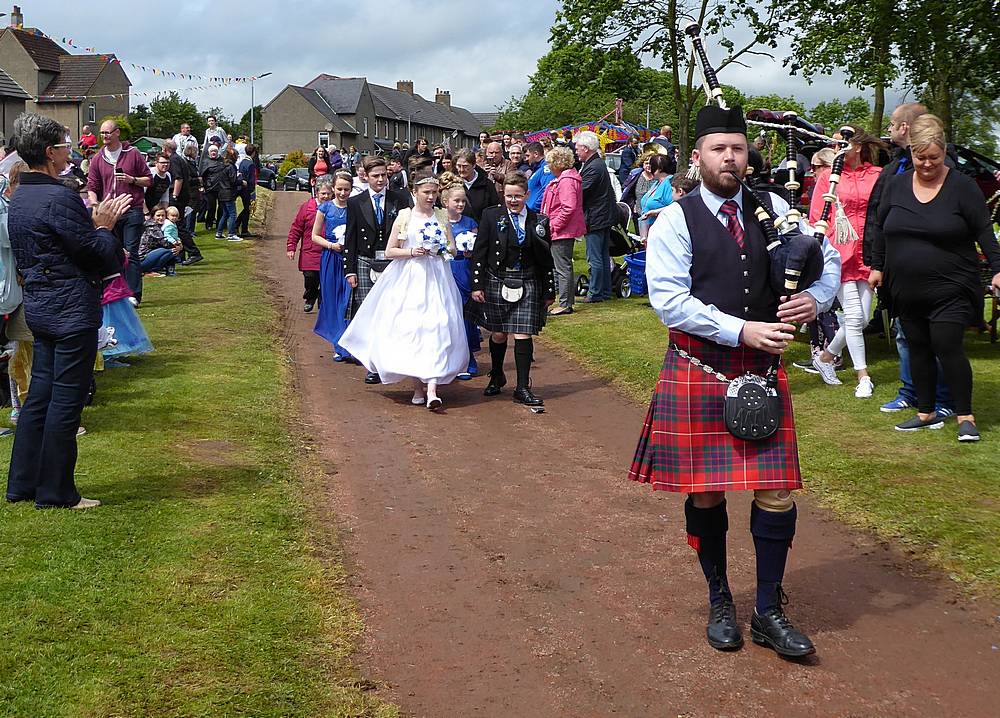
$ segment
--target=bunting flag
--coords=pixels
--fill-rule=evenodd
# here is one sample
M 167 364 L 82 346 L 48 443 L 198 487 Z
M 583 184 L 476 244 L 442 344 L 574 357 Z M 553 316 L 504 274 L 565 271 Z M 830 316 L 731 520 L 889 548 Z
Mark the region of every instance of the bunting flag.
M 124 99 L 129 96 L 134 97 L 154 97 L 172 92 L 183 93 L 212 89 L 231 85 L 230 81 L 191 87 L 145 91 L 137 91 L 131 90 L 127 93 L 88 95 L 39 95 L 35 101 L 42 103 L 58 100 L 63 101 L 83 101 L 89 99 L 109 98 L 114 99 Z
M 154 76 L 167 77 L 192 81 L 197 80 L 206 80 L 213 84 L 200 89 L 207 89 L 211 87 L 219 87 L 237 83 L 243 83 L 257 80 L 258 76 L 236 77 L 211 76 L 195 73 L 182 73 L 166 70 L 156 67 L 133 63 L 124 63 L 121 59 L 109 54 L 98 52 L 96 48 L 81 46 L 75 43 L 73 38 L 57 38 L 50 36 L 38 29 L 32 29 L 32 34 L 60 43 L 68 47 L 105 58 L 109 64 L 114 63 L 121 65 L 127 64 L 136 70 L 153 74 Z

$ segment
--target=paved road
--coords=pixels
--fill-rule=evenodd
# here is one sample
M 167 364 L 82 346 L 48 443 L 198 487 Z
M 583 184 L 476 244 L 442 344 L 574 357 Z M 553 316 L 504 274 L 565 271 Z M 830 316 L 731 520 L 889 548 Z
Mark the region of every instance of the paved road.
M 269 236 L 258 250 L 262 268 L 287 319 L 284 336 L 294 361 L 307 427 L 328 473 L 314 490 L 318 514 L 345 546 L 352 585 L 367 623 L 361 664 L 408 716 L 471 716 L 996 716 L 1000 710 L 1000 608 L 994 603 L 970 604 L 947 580 L 865 535 L 844 528 L 806 496 L 799 499 L 800 522 L 786 581 L 792 618 L 815 639 L 819 654 L 806 664 L 789 663 L 750 643 L 736 654 L 719 654 L 704 643 L 706 589 L 693 553 L 684 542 L 682 499 L 627 482 L 625 475 L 645 411 L 565 360 L 540 349 L 533 382 L 549 411 L 536 417 L 504 397 L 487 401 L 480 395 L 486 379 L 443 387 L 447 410 L 439 416 L 408 404 L 409 392 L 401 387 L 366 387 L 361 368 L 331 363 L 330 347 L 311 332 L 314 316 L 301 313 L 301 276 L 284 256 L 284 235 L 303 194 L 278 193 Z M 747 622 L 753 604 L 753 559 L 748 527 L 749 495 L 731 496 L 731 578 L 741 619 Z

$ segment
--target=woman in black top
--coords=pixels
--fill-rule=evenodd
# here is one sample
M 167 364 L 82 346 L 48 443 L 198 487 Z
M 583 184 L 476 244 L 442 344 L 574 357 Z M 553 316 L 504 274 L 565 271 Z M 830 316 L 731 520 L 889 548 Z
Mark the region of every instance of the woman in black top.
M 993 289 L 1000 288 L 1000 252 L 983 196 L 974 181 L 944 165 L 945 141 L 942 122 L 934 115 L 923 115 L 913 123 L 910 133 L 914 169 L 890 179 L 878 209 L 870 283 L 874 289 L 884 283 L 910 344 L 911 368 L 918 399 L 918 415 L 895 426 L 901 431 L 943 427 L 943 421 L 935 413 L 936 356 L 955 401 L 960 441 L 979 441 L 972 408 L 972 369 L 962 347 L 966 326 L 981 323 L 983 294 L 976 243 L 983 250 L 995 275 L 991 282 Z

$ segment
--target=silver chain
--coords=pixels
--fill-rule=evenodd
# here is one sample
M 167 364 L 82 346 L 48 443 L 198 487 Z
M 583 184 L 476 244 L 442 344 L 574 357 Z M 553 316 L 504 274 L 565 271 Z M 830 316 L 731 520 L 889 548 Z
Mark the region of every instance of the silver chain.
M 708 365 L 698 358 L 693 356 L 676 346 L 670 348 L 681 357 L 689 361 L 694 366 L 701 369 L 705 373 L 713 376 L 721 382 L 729 384 L 731 380 L 722 373 L 717 371 L 712 367 Z

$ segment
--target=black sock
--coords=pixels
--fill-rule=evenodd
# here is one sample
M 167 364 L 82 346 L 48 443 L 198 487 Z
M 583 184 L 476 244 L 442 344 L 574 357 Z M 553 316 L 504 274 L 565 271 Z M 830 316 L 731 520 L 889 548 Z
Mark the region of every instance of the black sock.
M 751 528 L 756 554 L 757 591 L 755 609 L 760 616 L 779 605 L 778 588 L 783 579 L 786 565 L 787 556 L 795 530 L 797 511 L 794 504 L 789 511 L 775 512 L 763 510 L 754 502 L 751 511 Z
M 503 373 L 503 368 L 507 347 L 507 342 L 499 343 L 495 343 L 491 337 L 489 341 L 489 346 L 492 365 L 490 375 L 497 376 Z
M 517 375 L 517 389 L 527 389 L 530 385 L 530 371 L 533 353 L 533 340 L 530 338 L 526 339 L 515 339 L 514 355 L 515 359 Z
M 728 586 L 726 578 L 727 567 L 726 538 L 728 527 L 728 518 L 725 499 L 715 507 L 705 509 L 695 507 L 689 496 L 684 506 L 689 543 L 697 551 L 700 564 L 709 586 L 709 599 L 711 604 L 723 598 L 731 599 L 731 595 L 723 595 L 723 590 L 728 593 Z

